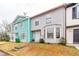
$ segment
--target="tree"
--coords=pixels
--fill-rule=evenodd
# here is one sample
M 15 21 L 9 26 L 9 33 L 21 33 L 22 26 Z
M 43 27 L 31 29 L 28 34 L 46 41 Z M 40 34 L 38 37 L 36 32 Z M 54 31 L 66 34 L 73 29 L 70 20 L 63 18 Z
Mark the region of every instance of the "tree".
M 2 32 L 0 33 L 1 35 L 0 34 L 1 39 L 0 40 L 2 40 L 9 41 L 10 39 L 9 33 L 11 32 L 11 27 L 7 20 L 5 21 L 6 20 L 2 20 L 1 28 Z
M 6 33 L 11 31 L 11 27 L 7 20 L 5 21 L 6 20 L 2 20 L 2 26 L 4 30 Z

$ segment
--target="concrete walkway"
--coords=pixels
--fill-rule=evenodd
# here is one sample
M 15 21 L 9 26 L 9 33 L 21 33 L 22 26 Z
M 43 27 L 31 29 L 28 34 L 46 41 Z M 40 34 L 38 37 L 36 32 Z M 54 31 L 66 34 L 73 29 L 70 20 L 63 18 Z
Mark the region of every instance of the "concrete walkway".
M 10 56 L 10 55 L 4 52 L 0 51 L 0 56 Z

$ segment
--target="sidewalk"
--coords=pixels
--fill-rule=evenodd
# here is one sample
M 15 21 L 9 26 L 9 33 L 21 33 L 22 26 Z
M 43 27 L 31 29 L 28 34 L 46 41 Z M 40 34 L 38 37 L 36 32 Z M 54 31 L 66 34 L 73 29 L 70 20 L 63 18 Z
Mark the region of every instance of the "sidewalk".
M 1 50 L 0 51 L 0 56 L 13 56 Z

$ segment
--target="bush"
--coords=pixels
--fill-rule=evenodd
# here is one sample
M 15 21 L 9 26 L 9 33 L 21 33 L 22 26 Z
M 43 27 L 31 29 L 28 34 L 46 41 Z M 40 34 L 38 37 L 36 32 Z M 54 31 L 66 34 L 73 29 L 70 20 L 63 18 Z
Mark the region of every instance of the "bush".
M 32 39 L 32 43 L 33 42 L 36 40 Z
M 20 43 L 20 39 L 18 38 L 16 38 L 16 43 Z
M 45 43 L 44 40 L 45 39 L 40 39 L 40 43 Z
M 66 45 L 66 40 L 63 36 L 61 39 L 61 42 L 60 43 L 64 45 Z
M 8 42 L 9 42 L 9 39 L 4 40 Z
M 0 41 L 9 41 L 10 39 L 9 35 L 6 33 L 1 33 L 0 36 Z

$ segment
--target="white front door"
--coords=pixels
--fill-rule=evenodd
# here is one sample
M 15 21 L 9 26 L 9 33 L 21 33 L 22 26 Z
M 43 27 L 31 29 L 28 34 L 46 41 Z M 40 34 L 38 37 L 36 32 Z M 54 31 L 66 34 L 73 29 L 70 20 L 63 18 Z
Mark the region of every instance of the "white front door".
M 60 39 L 60 27 L 58 26 L 47 26 L 45 29 L 45 34 L 46 32 L 45 36 L 46 40 L 45 41 L 49 43 L 58 43 Z
M 39 42 L 40 38 L 40 31 L 35 31 L 37 32 L 33 32 L 33 39 L 36 41 L 34 42 Z

